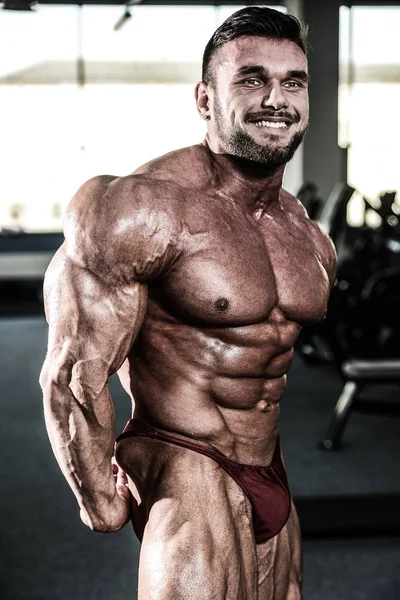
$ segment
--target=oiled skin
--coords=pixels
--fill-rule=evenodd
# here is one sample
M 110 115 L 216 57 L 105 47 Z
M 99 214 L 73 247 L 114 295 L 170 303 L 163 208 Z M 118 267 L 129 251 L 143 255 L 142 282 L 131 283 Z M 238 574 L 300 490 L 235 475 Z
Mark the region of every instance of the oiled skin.
M 269 464 L 275 444 L 280 399 L 285 389 L 286 377 L 293 355 L 293 347 L 302 323 L 320 320 L 325 315 L 334 255 L 329 242 L 306 216 L 301 204 L 282 190 L 279 202 L 262 215 L 236 206 L 223 197 L 209 197 L 213 190 L 205 189 L 200 177 L 176 187 L 177 169 L 186 163 L 188 171 L 196 164 L 207 164 L 207 145 L 185 149 L 140 169 L 140 176 L 161 177 L 156 189 L 176 198 L 175 212 L 180 215 L 176 262 L 150 285 L 146 316 L 138 336 L 120 373 L 125 389 L 132 391 L 136 403 L 135 416 L 155 426 L 211 443 L 232 459 L 249 464 Z M 217 307 L 220 300 L 227 300 L 229 305 L 224 311 Z
M 41 376 L 47 429 L 57 460 L 80 505 L 82 521 L 97 531 L 115 531 L 132 518 L 136 529 L 144 531 L 139 574 L 139 600 L 294 600 L 301 597 L 301 540 L 295 510 L 281 533 L 257 547 L 253 536 L 250 504 L 241 489 L 212 460 L 182 448 L 143 438 L 125 439 L 116 447 L 120 468 L 116 483 L 111 465 L 115 436 L 115 416 L 107 384 L 109 376 L 118 371 L 122 384 L 133 400 L 133 415 L 153 426 L 216 447 L 228 457 L 243 464 L 268 465 L 272 457 L 278 429 L 279 406 L 301 324 L 323 319 L 337 259 L 331 242 L 307 216 L 299 202 L 281 188 L 284 168 L 266 175 L 252 165 L 238 163 L 221 151 L 210 128 L 204 143 L 174 152 L 146 164 L 129 177 L 100 176 L 84 184 L 71 202 L 65 222 L 65 243 L 55 256 L 45 278 L 45 300 L 49 331 L 48 352 Z M 268 102 L 284 103 L 283 92 L 271 91 Z M 271 44 L 272 51 L 288 58 L 287 48 Z M 290 46 L 289 58 L 301 64 L 303 58 Z M 133 515 L 125 481 L 133 498 Z M 241 40 L 234 48 L 247 51 Z M 205 97 L 198 93 L 198 109 Z M 251 40 L 250 52 L 259 51 Z

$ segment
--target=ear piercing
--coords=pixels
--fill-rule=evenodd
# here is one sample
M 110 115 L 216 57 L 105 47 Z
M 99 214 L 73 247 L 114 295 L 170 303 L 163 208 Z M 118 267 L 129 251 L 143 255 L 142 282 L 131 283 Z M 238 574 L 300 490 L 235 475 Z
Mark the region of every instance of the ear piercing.
M 203 115 L 203 116 L 202 118 L 207 121 L 209 121 L 211 119 L 210 115 Z

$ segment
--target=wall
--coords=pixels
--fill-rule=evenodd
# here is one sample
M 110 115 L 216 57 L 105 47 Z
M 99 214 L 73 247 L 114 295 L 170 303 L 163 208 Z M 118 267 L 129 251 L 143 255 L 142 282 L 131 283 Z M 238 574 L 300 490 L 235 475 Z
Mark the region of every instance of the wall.
M 326 199 L 337 181 L 344 177 L 343 168 L 342 151 L 338 145 L 338 125 L 337 121 L 338 109 L 338 73 L 339 9 L 341 2 L 337 0 L 326 2 L 319 0 L 304 0 L 303 7 L 304 20 L 309 25 L 309 69 L 311 77 L 310 90 L 310 128 L 304 143 L 304 178 L 317 184 L 321 196 Z

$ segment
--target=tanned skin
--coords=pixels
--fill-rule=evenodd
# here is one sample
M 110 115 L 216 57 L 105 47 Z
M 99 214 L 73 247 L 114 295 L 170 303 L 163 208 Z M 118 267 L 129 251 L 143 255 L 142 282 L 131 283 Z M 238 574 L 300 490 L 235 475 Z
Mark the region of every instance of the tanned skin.
M 56 458 L 78 501 L 83 522 L 95 531 L 116 531 L 132 519 L 136 532 L 144 532 L 139 569 L 139 600 L 298 600 L 301 596 L 301 540 L 295 508 L 282 531 L 266 543 L 255 545 L 250 504 L 239 486 L 211 459 L 181 447 L 143 437 L 122 439 L 112 465 L 115 436 L 115 417 L 107 380 L 115 371 L 132 400 L 133 416 L 154 427 L 215 448 L 229 458 L 243 464 L 268 465 L 272 458 L 278 431 L 279 407 L 300 326 L 323 319 L 335 273 L 336 258 L 332 243 L 307 216 L 301 204 L 282 188 L 284 164 L 274 169 L 227 154 L 216 123 L 217 100 L 224 129 L 246 131 L 258 145 L 285 148 L 296 131 L 305 131 L 308 121 L 307 66 L 306 57 L 298 46 L 291 41 L 243 36 L 219 47 L 215 87 L 200 82 L 196 88 L 198 114 L 211 116 L 205 142 L 158 158 L 126 177 L 99 176 L 82 185 L 66 212 L 65 242 L 52 261 L 45 279 L 46 314 L 49 324 L 49 349 L 41 375 L 47 428 Z M 245 121 L 247 112 L 292 115 L 287 128 L 260 127 Z M 253 65 L 264 68 L 241 79 L 236 76 L 241 67 Z

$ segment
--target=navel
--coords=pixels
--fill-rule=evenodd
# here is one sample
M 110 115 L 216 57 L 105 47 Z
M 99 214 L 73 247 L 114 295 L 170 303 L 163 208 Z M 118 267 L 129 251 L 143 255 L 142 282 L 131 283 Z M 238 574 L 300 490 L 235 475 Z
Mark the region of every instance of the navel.
M 266 400 L 260 400 L 257 404 L 257 408 L 262 412 L 268 412 L 271 408 L 271 403 Z
M 229 300 L 228 300 L 225 298 L 219 298 L 219 299 L 215 301 L 214 305 L 217 310 L 222 312 L 227 310 L 229 306 Z

